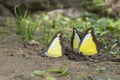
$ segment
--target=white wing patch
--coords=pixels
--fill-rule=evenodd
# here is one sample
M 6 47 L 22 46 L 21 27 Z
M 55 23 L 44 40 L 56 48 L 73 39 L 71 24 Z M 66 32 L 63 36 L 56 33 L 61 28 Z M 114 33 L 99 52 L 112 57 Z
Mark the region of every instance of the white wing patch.
M 85 43 L 84 42 L 91 36 L 91 33 L 90 33 L 86 35 L 83 40 L 81 45 Z

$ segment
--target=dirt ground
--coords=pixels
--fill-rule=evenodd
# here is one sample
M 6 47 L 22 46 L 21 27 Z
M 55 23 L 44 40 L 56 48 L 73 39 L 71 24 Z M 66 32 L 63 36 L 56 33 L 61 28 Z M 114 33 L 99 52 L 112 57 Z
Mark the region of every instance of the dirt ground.
M 38 77 L 32 77 L 31 74 L 34 70 L 40 70 L 55 69 L 59 69 L 61 66 L 68 65 L 68 72 L 69 72 L 68 76 L 56 77 L 57 80 L 120 80 L 120 62 L 115 62 L 109 61 L 94 63 L 96 62 L 86 61 L 76 61 L 70 60 L 64 55 L 63 57 L 59 58 L 52 58 L 42 57 L 38 54 L 42 53 L 41 48 L 42 50 L 43 46 L 44 45 L 40 44 L 37 46 L 29 46 L 26 48 L 24 48 L 23 43 L 20 37 L 14 33 L 10 33 L 13 31 L 11 30 L 7 30 L 7 37 L 4 30 L 6 30 L 6 27 L 0 27 L 0 80 L 40 80 L 40 78 Z M 103 67 L 107 68 L 100 73 L 95 70 L 96 69 L 99 67 Z M 6 42 L 3 42 L 4 41 Z

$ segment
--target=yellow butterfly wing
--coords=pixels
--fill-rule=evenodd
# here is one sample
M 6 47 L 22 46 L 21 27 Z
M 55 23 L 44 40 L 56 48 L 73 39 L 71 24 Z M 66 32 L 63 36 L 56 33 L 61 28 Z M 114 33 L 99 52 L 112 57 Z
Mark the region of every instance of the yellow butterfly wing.
M 77 31 L 77 29 L 73 28 L 73 30 L 72 41 L 71 39 L 72 43 L 71 44 L 73 49 L 76 50 L 78 50 L 79 45 L 80 41 L 80 37 Z
M 60 35 L 62 34 L 58 33 L 57 35 L 52 41 L 48 48 L 47 52 L 45 54 L 50 57 L 58 57 L 62 56 L 62 46 L 60 40 Z
M 80 45 L 79 50 L 79 52 L 81 52 L 85 55 L 94 55 L 98 53 L 98 50 L 97 45 L 94 39 L 95 38 L 93 34 L 93 30 L 89 30 L 88 32 L 83 39 L 83 40 Z

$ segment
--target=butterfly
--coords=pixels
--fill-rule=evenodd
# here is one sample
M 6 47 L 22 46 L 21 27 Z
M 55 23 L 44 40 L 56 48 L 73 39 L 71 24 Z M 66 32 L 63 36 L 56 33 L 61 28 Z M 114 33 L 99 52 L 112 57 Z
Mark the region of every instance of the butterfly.
M 78 32 L 77 29 L 73 28 L 73 32 L 71 40 L 71 44 L 73 49 L 76 49 L 84 55 L 89 55 L 87 56 L 92 55 L 94 55 L 98 53 L 99 51 L 97 40 L 94 34 L 94 29 L 95 28 L 91 27 L 87 30 L 86 30 L 85 34 L 81 40 Z
M 73 28 L 73 31 L 71 39 L 71 46 L 73 50 L 78 50 L 79 45 L 80 41 L 80 36 L 76 28 Z
M 63 53 L 63 49 L 61 40 L 62 32 L 60 30 L 55 36 L 54 38 L 53 36 L 53 38 L 49 44 L 46 52 L 45 51 L 46 56 L 51 57 L 61 57 Z

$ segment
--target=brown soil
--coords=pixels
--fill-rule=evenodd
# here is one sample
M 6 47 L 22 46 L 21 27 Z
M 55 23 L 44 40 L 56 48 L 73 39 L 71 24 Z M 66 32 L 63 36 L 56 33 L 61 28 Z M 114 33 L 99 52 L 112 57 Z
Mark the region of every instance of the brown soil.
M 111 78 L 113 80 L 120 80 L 120 62 L 114 62 L 109 60 L 95 63 L 97 62 L 92 62 L 88 60 L 84 60 L 84 58 L 82 59 L 77 60 L 77 61 L 73 59 L 74 60 L 70 60 L 64 55 L 63 57 L 59 58 L 52 58 L 42 57 L 38 54 L 42 53 L 41 49 L 44 48 L 44 45 L 40 44 L 37 46 L 29 46 L 28 44 L 27 48 L 24 48 L 23 43 L 22 39 L 21 41 L 21 36 L 19 36 L 13 33 L 11 33 L 12 31 L 7 30 L 7 36 L 5 35 L 5 31 L 2 31 L 7 29 L 6 28 L 5 26 L 2 30 L 2 27 L 0 27 L 0 64 L 0 80 L 40 80 L 40 78 L 38 77 L 32 77 L 31 74 L 34 70 L 40 70 L 55 69 L 59 69 L 61 66 L 68 65 L 68 72 L 69 72 L 68 76 L 56 77 L 57 80 L 108 80 L 108 78 Z M 95 70 L 95 69 L 99 67 L 104 67 L 107 68 L 100 73 Z M 3 42 L 6 38 L 6 40 L 3 44 Z

